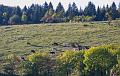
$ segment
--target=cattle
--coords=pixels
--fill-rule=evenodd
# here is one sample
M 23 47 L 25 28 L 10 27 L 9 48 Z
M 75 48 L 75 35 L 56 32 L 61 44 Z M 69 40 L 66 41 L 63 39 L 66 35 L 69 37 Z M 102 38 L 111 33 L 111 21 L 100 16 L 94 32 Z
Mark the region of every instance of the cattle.
M 32 53 L 36 53 L 35 50 L 31 50 Z
M 50 54 L 55 54 L 55 52 L 51 51 Z

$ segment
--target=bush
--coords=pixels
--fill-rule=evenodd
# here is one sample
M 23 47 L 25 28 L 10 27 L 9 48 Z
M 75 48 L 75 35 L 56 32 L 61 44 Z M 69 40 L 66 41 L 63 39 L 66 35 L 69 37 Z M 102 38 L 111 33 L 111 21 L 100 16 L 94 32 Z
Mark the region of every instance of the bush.
M 31 75 L 35 76 L 34 75 L 33 63 L 32 63 L 29 61 L 22 61 L 19 66 L 19 75 L 24 76 L 33 76 Z
M 27 76 L 25 75 L 30 76 L 47 76 L 49 74 L 49 70 L 52 68 L 51 63 L 52 65 L 50 58 L 49 58 L 47 53 L 34 53 L 28 56 L 28 61 L 26 61 L 22 62 L 21 67 L 21 74 Z
M 11 75 L 15 74 L 14 73 L 14 68 L 13 64 L 9 63 L 4 63 L 3 65 L 3 69 L 4 73 Z
M 68 76 L 68 75 L 73 73 L 74 71 L 78 71 L 78 74 L 81 76 L 83 73 L 84 66 L 83 62 L 84 56 L 83 57 L 84 52 L 82 51 L 77 52 L 79 51 L 66 51 L 64 52 L 57 57 L 57 61 L 59 65 L 58 72 L 60 76 Z
M 110 70 L 111 70 L 113 66 L 117 64 L 117 60 L 116 56 L 111 53 L 109 49 L 101 46 L 102 47 L 94 47 L 85 52 L 84 57 L 85 55 L 84 65 L 85 63 L 86 67 L 85 69 L 87 70 L 88 74 L 93 74 L 93 76 L 109 76 L 110 72 Z

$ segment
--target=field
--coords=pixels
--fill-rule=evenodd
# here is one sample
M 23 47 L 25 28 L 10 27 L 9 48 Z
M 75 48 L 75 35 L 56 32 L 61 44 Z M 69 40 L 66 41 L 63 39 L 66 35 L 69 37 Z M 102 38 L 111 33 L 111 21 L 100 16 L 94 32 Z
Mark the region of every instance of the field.
M 56 43 L 60 44 L 58 45 L 63 45 L 67 43 L 79 43 L 80 45 L 95 46 L 106 44 L 120 44 L 120 27 L 116 27 L 111 25 L 112 26 L 107 25 L 107 23 L 95 22 L 91 23 L 67 23 L 49 24 L 37 24 L 21 25 L 5 26 L 1 26 L 0 29 L 0 57 L 2 57 L 10 53 L 11 52 L 13 52 L 17 54 L 22 55 L 30 52 L 30 50 L 34 49 L 37 51 L 48 51 L 55 47 L 56 48 L 60 50 L 60 49 L 64 49 L 63 47 L 59 46 L 56 47 L 51 44 Z

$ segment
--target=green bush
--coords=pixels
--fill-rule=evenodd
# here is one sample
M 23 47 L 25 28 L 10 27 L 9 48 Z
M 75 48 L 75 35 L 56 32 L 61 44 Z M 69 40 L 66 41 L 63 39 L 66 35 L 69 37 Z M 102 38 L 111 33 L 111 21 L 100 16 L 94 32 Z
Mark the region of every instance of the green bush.
M 85 58 L 84 63 L 86 66 L 85 70 L 86 69 L 88 73 L 89 74 L 93 74 L 93 76 L 109 76 L 110 72 L 110 70 L 111 70 L 113 66 L 117 64 L 117 60 L 116 56 L 111 53 L 109 49 L 101 46 L 102 47 L 94 47 L 85 52 L 84 56 Z
M 20 74 L 24 75 L 27 76 L 25 75 L 30 76 L 47 76 L 49 73 L 49 69 L 50 71 L 52 67 L 51 64 L 52 64 L 50 58 L 49 58 L 47 53 L 42 53 L 36 52 L 38 53 L 34 53 L 30 55 L 28 55 L 27 59 L 28 57 L 27 61 L 23 61 L 21 64 L 20 69 L 21 69 L 21 73 Z
M 75 72 L 76 70 L 77 72 L 77 74 L 81 75 L 79 76 L 83 75 L 84 66 L 83 62 L 84 58 L 83 54 L 84 56 L 84 52 L 82 51 L 77 52 L 79 51 L 66 51 L 64 52 L 57 57 L 57 61 L 59 65 L 58 70 L 59 75 L 62 76 L 60 75 L 65 76 L 67 76 Z
M 34 75 L 34 71 L 35 71 L 33 68 L 33 63 L 32 63 L 29 61 L 22 61 L 19 66 L 19 75 L 24 76 L 30 76 Z
M 2 68 L 3 68 L 4 73 L 11 75 L 15 74 L 14 73 L 14 67 L 12 63 L 4 63 Z

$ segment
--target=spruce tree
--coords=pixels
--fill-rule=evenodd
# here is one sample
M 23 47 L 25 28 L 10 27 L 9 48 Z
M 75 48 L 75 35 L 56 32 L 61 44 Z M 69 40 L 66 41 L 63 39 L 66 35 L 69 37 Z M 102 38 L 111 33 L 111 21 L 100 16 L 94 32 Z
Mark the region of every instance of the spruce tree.
M 73 16 L 78 16 L 79 15 L 78 10 L 78 9 L 75 3 L 73 1 L 72 8 L 72 16 L 75 17 Z
M 95 19 L 97 21 L 101 21 L 102 19 L 102 14 L 100 9 L 99 6 L 98 6 Z
M 96 11 L 95 6 L 92 2 L 89 2 L 87 7 L 85 7 L 84 11 L 84 15 L 89 16 L 95 16 L 96 15 Z
M 116 19 L 118 15 L 117 14 L 117 8 L 115 2 L 113 2 L 111 8 L 110 6 L 110 10 L 112 18 L 112 19 Z
M 68 8 L 65 15 L 67 16 L 65 17 L 72 18 L 72 5 L 70 4 L 69 3 Z
M 84 13 L 83 9 L 80 7 L 79 12 L 79 16 L 82 16 Z

